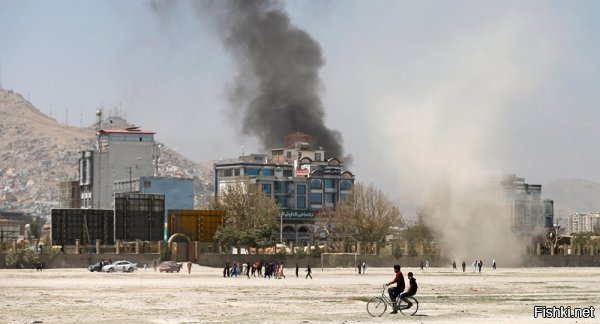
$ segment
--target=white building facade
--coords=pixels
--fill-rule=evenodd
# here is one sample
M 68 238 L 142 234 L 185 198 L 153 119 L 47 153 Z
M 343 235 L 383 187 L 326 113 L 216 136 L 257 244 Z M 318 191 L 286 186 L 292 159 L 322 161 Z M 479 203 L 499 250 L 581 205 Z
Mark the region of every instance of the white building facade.
M 99 130 L 97 134 L 97 148 L 93 151 L 82 151 L 79 161 L 79 182 L 81 189 L 81 208 L 109 209 L 114 208 L 113 188 L 115 180 L 130 179 L 135 179 L 141 176 L 153 176 L 157 149 L 154 139 L 155 132 L 140 130 L 136 128 L 121 130 Z
M 568 216 L 568 226 L 567 230 L 569 234 L 577 233 L 590 232 L 600 230 L 600 211 L 595 213 L 588 213 L 582 214 L 578 213 Z

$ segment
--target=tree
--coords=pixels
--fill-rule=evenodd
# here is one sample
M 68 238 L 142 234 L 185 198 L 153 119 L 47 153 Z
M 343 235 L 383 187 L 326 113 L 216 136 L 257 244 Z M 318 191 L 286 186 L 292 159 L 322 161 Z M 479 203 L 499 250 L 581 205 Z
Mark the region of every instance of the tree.
M 255 247 L 264 247 L 271 246 L 275 243 L 274 238 L 274 228 L 277 215 L 278 217 L 279 210 L 275 202 L 268 197 L 255 185 L 243 183 L 235 183 L 228 186 L 225 191 L 221 194 L 218 200 L 214 200 L 211 204 L 212 209 L 224 210 L 226 214 L 224 222 L 224 227 L 220 228 L 215 235 L 215 241 L 228 249 L 234 246 Z
M 346 237 L 346 242 L 381 243 L 385 242 L 386 236 L 389 235 L 393 227 L 400 227 L 403 222 L 401 215 L 397 207 L 385 196 L 383 192 L 371 185 L 365 187 L 360 183 L 356 183 L 351 192 L 346 199 L 341 200 L 336 209 L 336 230 L 338 234 Z
M 216 231 L 214 235 L 214 241 L 221 246 L 224 250 L 228 251 L 234 246 L 238 245 L 239 240 L 240 240 L 239 236 L 241 236 L 237 232 L 230 228 L 224 227 L 219 227 Z
M 42 224 L 40 224 L 41 221 L 39 217 L 35 217 L 32 221 L 29 228 L 31 239 L 40 238 L 40 236 Z

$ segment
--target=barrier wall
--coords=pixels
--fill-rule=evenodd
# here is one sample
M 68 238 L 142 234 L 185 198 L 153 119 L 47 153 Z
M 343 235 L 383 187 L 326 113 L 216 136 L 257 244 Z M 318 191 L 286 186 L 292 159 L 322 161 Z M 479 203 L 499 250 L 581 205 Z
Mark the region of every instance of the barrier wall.
M 283 258 L 277 254 L 211 254 L 201 254 L 197 263 L 201 265 L 222 268 L 227 262 L 231 264 L 234 260 L 255 262 L 259 260 L 276 261 L 282 261 L 287 268 L 294 267 L 297 262 L 301 268 L 309 264 L 315 268 L 323 266 L 328 268 L 339 267 L 355 267 L 358 262 L 364 261 L 371 267 L 391 267 L 395 264 L 399 264 L 403 267 L 418 268 L 422 260 L 429 260 L 430 267 L 446 267 L 451 270 L 451 261 L 438 257 L 411 257 L 405 256 L 398 258 L 387 256 L 340 254 L 323 254 L 322 258 L 309 256 L 299 257 L 288 255 Z M 159 254 L 155 253 L 138 254 L 128 253 L 115 254 L 110 252 L 101 254 L 61 254 L 49 260 L 48 255 L 41 255 L 41 259 L 46 263 L 47 268 L 85 268 L 89 265 L 97 262 L 101 259 L 108 260 L 127 260 L 138 263 L 138 268 L 142 269 L 145 261 L 152 268 L 152 260 L 159 260 Z M 559 255 L 555 256 L 528 256 L 519 267 L 600 267 L 600 256 L 578 255 Z M 0 268 L 6 268 L 5 263 L 6 253 L 0 253 Z M 503 267 L 502 260 L 498 260 L 499 269 Z M 490 264 L 484 264 L 484 268 L 489 268 Z

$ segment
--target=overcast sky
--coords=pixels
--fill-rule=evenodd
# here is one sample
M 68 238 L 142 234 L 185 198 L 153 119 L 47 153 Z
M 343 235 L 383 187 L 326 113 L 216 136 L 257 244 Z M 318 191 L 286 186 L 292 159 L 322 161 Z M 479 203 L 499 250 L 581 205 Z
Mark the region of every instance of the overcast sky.
M 600 110 L 598 104 L 600 97 L 600 27 L 598 23 L 599 1 L 303 1 L 285 2 L 284 7 L 293 25 L 307 32 L 321 47 L 325 63 L 319 72 L 326 126 L 342 133 L 344 150 L 353 156 L 352 170 L 360 182 L 373 183 L 396 197 L 435 177 L 463 178 L 515 173 L 531 183 L 545 183 L 562 178 L 581 178 L 600 182 Z M 197 162 L 238 156 L 243 144 L 245 153 L 261 151 L 257 140 L 239 133 L 240 125 L 224 94 L 238 73 L 234 58 L 227 52 L 212 26 L 194 13 L 190 4 L 183 0 L 166 15 L 156 11 L 145 1 L 22 1 L 0 0 L 0 43 L 1 85 L 27 96 L 37 108 L 59 120 L 76 126 L 92 124 L 97 106 L 120 107 L 128 121 L 157 132 L 157 139 Z

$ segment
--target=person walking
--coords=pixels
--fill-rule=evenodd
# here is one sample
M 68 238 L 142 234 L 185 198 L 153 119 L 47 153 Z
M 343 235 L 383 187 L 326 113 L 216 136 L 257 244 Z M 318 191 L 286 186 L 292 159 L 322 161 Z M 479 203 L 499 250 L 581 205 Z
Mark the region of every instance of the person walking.
M 462 270 L 464 274 L 466 268 L 466 264 L 464 260 L 463 259 L 462 266 Z
M 368 267 L 366 262 L 363 261 L 362 266 L 362 271 L 363 275 L 366 275 L 367 271 L 367 267 Z
M 494 259 L 493 258 L 492 265 L 493 270 L 496 270 L 496 260 Z
M 423 260 L 421 260 L 420 263 L 420 269 L 423 270 L 424 264 Z
M 306 275 L 305 278 L 306 280 L 309 276 L 312 280 L 313 279 L 311 274 L 312 272 L 310 265 L 307 265 L 307 269 L 304 271 L 308 273 Z
M 454 259 L 452 265 L 453 266 L 453 270 L 457 270 L 456 263 Z
M 297 262 L 296 265 L 295 272 L 297 279 L 299 275 L 299 266 Z
M 192 264 L 191 260 L 190 262 L 189 260 L 187 263 L 188 274 L 191 274 Z
M 148 266 L 146 260 L 144 263 L 144 271 L 147 271 Z
M 278 276 L 277 274 L 278 279 L 281 279 L 283 276 L 283 279 L 285 279 L 284 270 L 284 265 L 282 262 L 279 266 L 278 271 Z
M 482 260 L 479 260 L 478 265 L 478 269 L 480 274 L 481 273 L 482 265 L 483 265 Z

